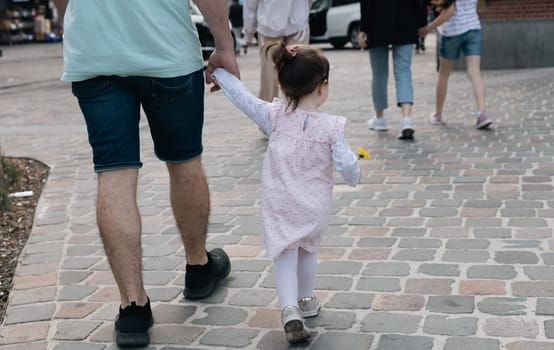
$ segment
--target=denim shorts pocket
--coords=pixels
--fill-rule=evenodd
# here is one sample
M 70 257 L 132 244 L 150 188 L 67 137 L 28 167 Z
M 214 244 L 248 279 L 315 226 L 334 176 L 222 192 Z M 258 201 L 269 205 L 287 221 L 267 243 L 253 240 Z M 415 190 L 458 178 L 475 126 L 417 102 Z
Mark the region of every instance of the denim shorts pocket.
M 167 102 L 171 102 L 175 100 L 179 97 L 183 97 L 189 95 L 193 92 L 193 85 L 194 76 L 190 74 L 189 75 L 170 78 L 152 78 L 153 88 L 153 98 Z
M 104 77 L 98 77 L 90 79 L 76 82 L 72 82 L 72 91 L 73 95 L 80 99 L 84 99 L 93 98 L 102 95 L 110 84 L 110 81 Z

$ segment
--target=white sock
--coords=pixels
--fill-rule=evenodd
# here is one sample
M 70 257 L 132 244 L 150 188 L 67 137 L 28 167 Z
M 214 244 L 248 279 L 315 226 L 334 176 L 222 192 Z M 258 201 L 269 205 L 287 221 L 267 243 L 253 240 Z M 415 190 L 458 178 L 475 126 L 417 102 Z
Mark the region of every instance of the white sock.
M 284 250 L 278 257 L 274 258 L 274 275 L 277 293 L 278 295 L 281 308 L 291 305 L 297 307 L 298 307 L 298 278 L 297 274 L 298 258 L 298 250 L 294 249 L 295 250 Z
M 298 254 L 298 265 L 297 269 L 298 273 L 298 295 L 300 298 L 305 297 L 310 297 L 314 295 L 313 290 L 315 286 L 316 275 L 317 269 L 317 252 L 311 253 L 301 248 L 300 247 Z

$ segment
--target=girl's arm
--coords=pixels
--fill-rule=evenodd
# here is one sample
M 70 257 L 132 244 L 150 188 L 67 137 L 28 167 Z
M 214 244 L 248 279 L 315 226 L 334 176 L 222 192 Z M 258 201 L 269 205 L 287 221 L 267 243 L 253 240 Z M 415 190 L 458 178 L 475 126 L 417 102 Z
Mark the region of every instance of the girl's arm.
M 336 142 L 331 146 L 332 152 L 332 157 L 335 165 L 335 169 L 339 172 L 347 184 L 352 187 L 356 187 L 361 175 L 357 157 L 354 154 L 351 150 L 342 133 L 338 137 Z
M 257 124 L 264 132 L 268 136 L 270 135 L 272 130 L 270 118 L 270 103 L 269 103 L 254 96 L 238 78 L 221 68 L 216 68 L 213 74 L 218 86 L 222 89 L 225 94 L 237 108 L 238 108 Z
M 441 10 L 440 14 L 430 23 L 425 27 L 419 29 L 419 37 L 423 37 L 434 30 L 455 15 L 455 1 L 450 6 L 446 8 Z

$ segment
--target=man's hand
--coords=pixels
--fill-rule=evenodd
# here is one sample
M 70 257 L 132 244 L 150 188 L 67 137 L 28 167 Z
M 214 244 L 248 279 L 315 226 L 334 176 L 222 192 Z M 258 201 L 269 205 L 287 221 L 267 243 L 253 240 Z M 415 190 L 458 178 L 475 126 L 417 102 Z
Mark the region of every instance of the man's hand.
M 428 35 L 429 31 L 427 26 L 423 27 L 420 27 L 418 30 L 418 34 L 420 38 L 423 38 Z
M 236 60 L 234 50 L 218 50 L 216 49 L 210 56 L 206 70 L 206 84 L 215 84 L 210 88 L 210 92 L 216 91 L 220 89 L 212 75 L 215 69 L 221 67 L 225 69 L 230 73 L 234 75 L 240 79 L 240 74 Z
M 360 48 L 364 49 L 368 48 L 368 42 L 366 33 L 362 32 L 359 32 L 358 37 L 358 41 Z

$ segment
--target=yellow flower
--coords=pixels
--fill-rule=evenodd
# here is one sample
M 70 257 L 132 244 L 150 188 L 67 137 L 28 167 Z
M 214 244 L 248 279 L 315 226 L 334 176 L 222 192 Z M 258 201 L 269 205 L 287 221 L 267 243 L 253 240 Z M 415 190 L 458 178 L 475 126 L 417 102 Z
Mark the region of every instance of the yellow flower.
M 370 156 L 368 151 L 360 147 L 358 149 L 358 157 L 361 159 L 370 159 Z

